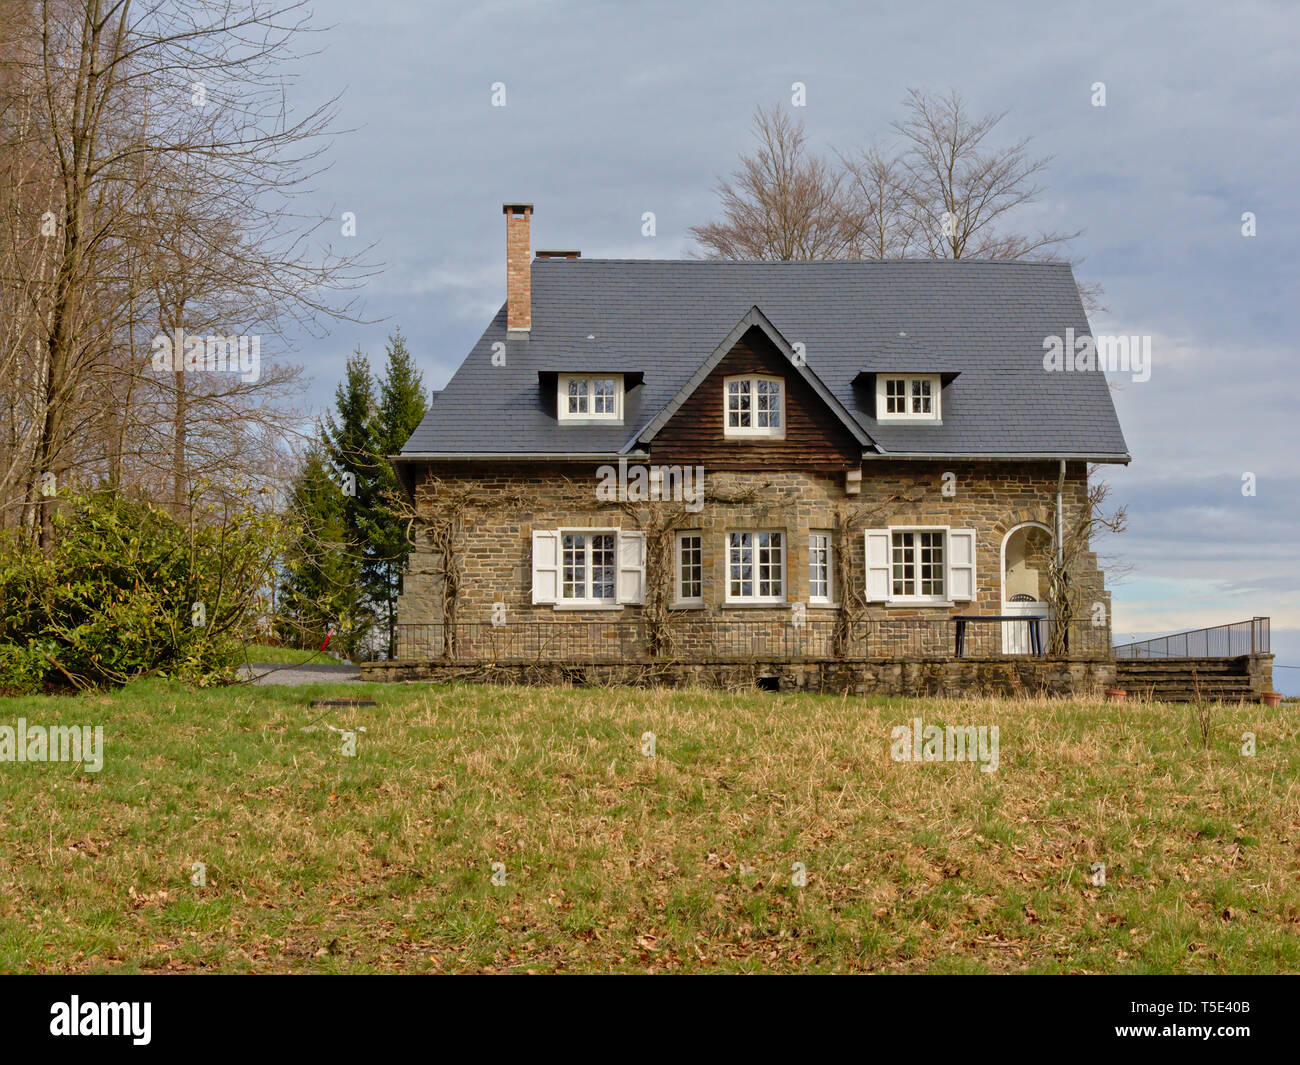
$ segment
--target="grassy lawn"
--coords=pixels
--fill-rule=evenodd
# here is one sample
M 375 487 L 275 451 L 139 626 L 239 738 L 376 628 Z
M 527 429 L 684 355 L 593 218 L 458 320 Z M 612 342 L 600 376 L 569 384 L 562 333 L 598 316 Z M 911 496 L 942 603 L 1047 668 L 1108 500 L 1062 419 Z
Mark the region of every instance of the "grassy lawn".
M 0 764 L 0 971 L 584 971 L 709 970 L 1222 972 L 1300 970 L 1300 748 L 1294 707 L 1216 706 L 1206 749 L 1192 707 L 1159 705 L 1102 706 L 1050 701 L 888 701 L 718 692 L 475 688 L 431 685 L 191 690 L 150 681 L 111 695 L 0 699 L 0 724 L 104 724 L 107 753 L 98 775 L 68 764 Z M 987 774 L 969 762 L 898 763 L 890 758 L 890 729 L 918 715 L 928 723 L 1000 726 L 1000 768 Z M 309 699 L 374 697 L 378 707 L 309 709 Z M 354 758 L 329 726 L 359 730 Z M 1256 734 L 1257 755 L 1239 753 L 1245 731 Z M 1089 882 L 1093 862 L 1106 863 L 1105 886 Z M 641 754 L 644 732 L 656 733 L 656 755 Z M 206 864 L 206 886 L 192 885 L 193 863 Z M 806 886 L 792 884 L 792 864 L 806 866 Z
M 332 653 L 278 646 L 258 644 L 249 644 L 246 649 L 246 658 L 249 663 L 280 664 L 301 664 L 310 661 L 314 665 L 327 665 L 336 664 L 338 660 Z

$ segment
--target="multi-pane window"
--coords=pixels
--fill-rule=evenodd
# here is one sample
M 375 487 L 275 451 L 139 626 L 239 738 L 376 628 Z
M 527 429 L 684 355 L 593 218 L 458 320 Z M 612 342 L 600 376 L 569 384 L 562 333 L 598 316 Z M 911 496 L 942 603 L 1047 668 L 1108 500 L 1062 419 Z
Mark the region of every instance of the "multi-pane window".
M 900 378 L 890 378 L 885 381 L 886 413 L 893 414 L 907 414 L 907 380 Z
M 911 379 L 911 414 L 933 414 L 932 397 L 932 383 L 928 378 Z
M 809 600 L 816 602 L 830 603 L 832 597 L 831 573 L 832 569 L 832 549 L 830 532 L 812 532 L 809 538 Z
M 702 579 L 703 575 L 702 554 L 702 534 L 693 532 L 678 534 L 677 601 L 685 603 L 693 603 L 702 601 Z
M 592 419 L 621 420 L 622 380 L 617 377 L 559 375 L 559 416 L 561 420 L 572 419 Z
M 885 419 L 937 420 L 939 416 L 939 386 L 938 375 L 917 376 L 881 376 L 878 386 L 878 418 Z
M 940 530 L 893 531 L 891 541 L 891 582 L 893 598 L 905 597 L 942 599 L 944 595 L 944 532 Z
M 757 376 L 730 378 L 726 379 L 724 434 L 731 436 L 781 436 L 783 431 L 783 381 L 778 378 Z
M 597 415 L 614 415 L 616 411 L 616 394 L 615 381 L 610 378 L 595 378 L 591 383 L 592 387 L 593 413 Z
M 578 379 L 569 379 L 568 384 L 568 405 L 567 410 L 569 414 L 583 414 L 588 413 L 588 404 L 589 382 L 585 377 Z
M 784 563 L 783 534 L 779 532 L 730 532 L 728 536 L 728 599 L 732 601 L 784 602 Z
M 565 532 L 561 538 L 561 595 L 563 599 L 573 601 L 613 601 L 615 597 L 616 571 L 616 533 L 575 533 Z

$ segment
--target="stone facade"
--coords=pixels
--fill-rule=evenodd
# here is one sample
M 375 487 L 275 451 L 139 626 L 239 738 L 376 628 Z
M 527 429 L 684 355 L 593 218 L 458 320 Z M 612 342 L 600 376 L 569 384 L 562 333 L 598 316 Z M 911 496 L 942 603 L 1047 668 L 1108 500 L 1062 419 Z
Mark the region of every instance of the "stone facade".
M 670 601 L 673 573 L 665 573 L 657 547 L 673 531 L 699 530 L 703 541 L 703 606 L 668 610 L 669 623 L 688 633 L 693 627 L 752 629 L 759 621 L 785 627 L 796 603 L 809 603 L 809 531 L 830 531 L 836 569 L 847 566 L 847 577 L 860 592 L 865 585 L 865 529 L 932 526 L 974 530 L 976 594 L 972 601 L 900 606 L 870 601 L 854 616 L 871 623 L 964 615 L 996 615 L 1002 612 L 1002 550 L 1008 533 L 1026 522 L 1053 528 L 1059 468 L 1057 462 L 938 462 L 879 459 L 863 463 L 860 493 L 848 494 L 844 474 L 793 470 L 705 470 L 703 506 L 698 512 L 675 502 L 609 501 L 596 495 L 601 479 L 596 464 L 448 462 L 423 466 L 414 482 L 414 501 L 420 524 L 398 605 L 400 625 L 491 624 L 495 604 L 504 604 L 504 627 L 524 622 L 637 621 L 648 607 L 630 604 L 611 609 L 562 610 L 532 602 L 532 532 L 567 528 L 639 530 L 647 534 L 646 584 L 652 601 L 657 593 Z M 730 606 L 725 602 L 726 532 L 744 529 L 781 531 L 785 542 L 785 603 L 778 606 Z M 1095 555 L 1085 554 L 1072 579 L 1083 622 L 1089 621 L 1097 603 L 1104 623 L 1110 616 L 1110 601 Z M 444 558 L 435 548 L 434 529 L 451 521 L 460 589 L 450 604 L 445 595 Z M 1087 465 L 1073 461 L 1067 467 L 1063 497 L 1067 524 L 1086 502 Z M 1109 650 L 1109 625 L 1105 622 L 1079 651 L 1104 656 Z M 834 621 L 841 607 L 805 606 L 811 623 Z M 947 648 L 909 647 L 906 651 L 942 655 Z M 409 643 L 399 648 L 399 658 L 416 656 Z

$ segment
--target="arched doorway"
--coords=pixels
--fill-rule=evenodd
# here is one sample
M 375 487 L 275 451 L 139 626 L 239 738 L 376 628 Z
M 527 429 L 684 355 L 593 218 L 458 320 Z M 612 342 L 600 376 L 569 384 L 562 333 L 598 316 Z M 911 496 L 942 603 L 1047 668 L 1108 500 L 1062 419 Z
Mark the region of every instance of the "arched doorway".
M 1009 654 L 1029 654 L 1034 648 L 1033 627 L 1038 629 L 1038 646 L 1043 649 L 1047 642 L 1048 596 L 1050 553 L 1053 549 L 1051 530 L 1039 522 L 1025 522 L 1010 529 L 1002 541 L 1002 614 L 1007 617 L 1020 617 L 1042 619 L 1037 621 L 1003 623 L 1003 652 Z

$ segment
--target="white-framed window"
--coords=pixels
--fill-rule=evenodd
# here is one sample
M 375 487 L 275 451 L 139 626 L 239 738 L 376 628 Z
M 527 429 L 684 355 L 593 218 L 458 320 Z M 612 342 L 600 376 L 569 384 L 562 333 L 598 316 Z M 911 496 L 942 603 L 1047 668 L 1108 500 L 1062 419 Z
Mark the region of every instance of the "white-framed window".
M 601 528 L 569 528 L 532 530 L 532 603 L 553 605 L 557 610 L 576 609 L 616 610 L 627 605 L 645 603 L 645 535 L 644 531 Z
M 784 533 L 775 531 L 734 531 L 727 533 L 728 571 L 726 602 L 731 603 L 785 603 L 785 566 Z
M 899 375 L 879 374 L 877 378 L 877 420 L 908 420 L 917 421 L 940 420 L 941 381 L 939 375 Z
M 765 437 L 784 438 L 785 427 L 784 381 L 780 378 L 762 375 L 727 377 L 724 383 L 724 437 Z
M 834 599 L 833 576 L 833 550 L 831 533 L 826 531 L 811 531 L 809 539 L 809 601 L 814 604 L 829 605 Z
M 561 559 L 560 599 L 569 603 L 611 604 L 615 602 L 617 573 L 616 551 L 617 531 L 609 530 L 584 532 L 562 531 L 560 535 Z
M 621 375 L 583 375 L 559 374 L 558 379 L 557 409 L 559 420 L 594 421 L 621 421 L 623 417 L 623 380 Z
M 703 554 L 702 549 L 703 537 L 700 531 L 685 531 L 677 533 L 676 575 L 674 605 L 681 606 L 703 605 Z
M 946 529 L 924 530 L 892 531 L 890 547 L 891 584 L 890 599 L 915 599 L 944 600 L 946 583 L 945 574 L 945 549 Z
M 866 596 L 868 601 L 904 605 L 928 604 L 943 605 L 977 599 L 974 530 L 921 526 L 867 530 L 865 534 Z

